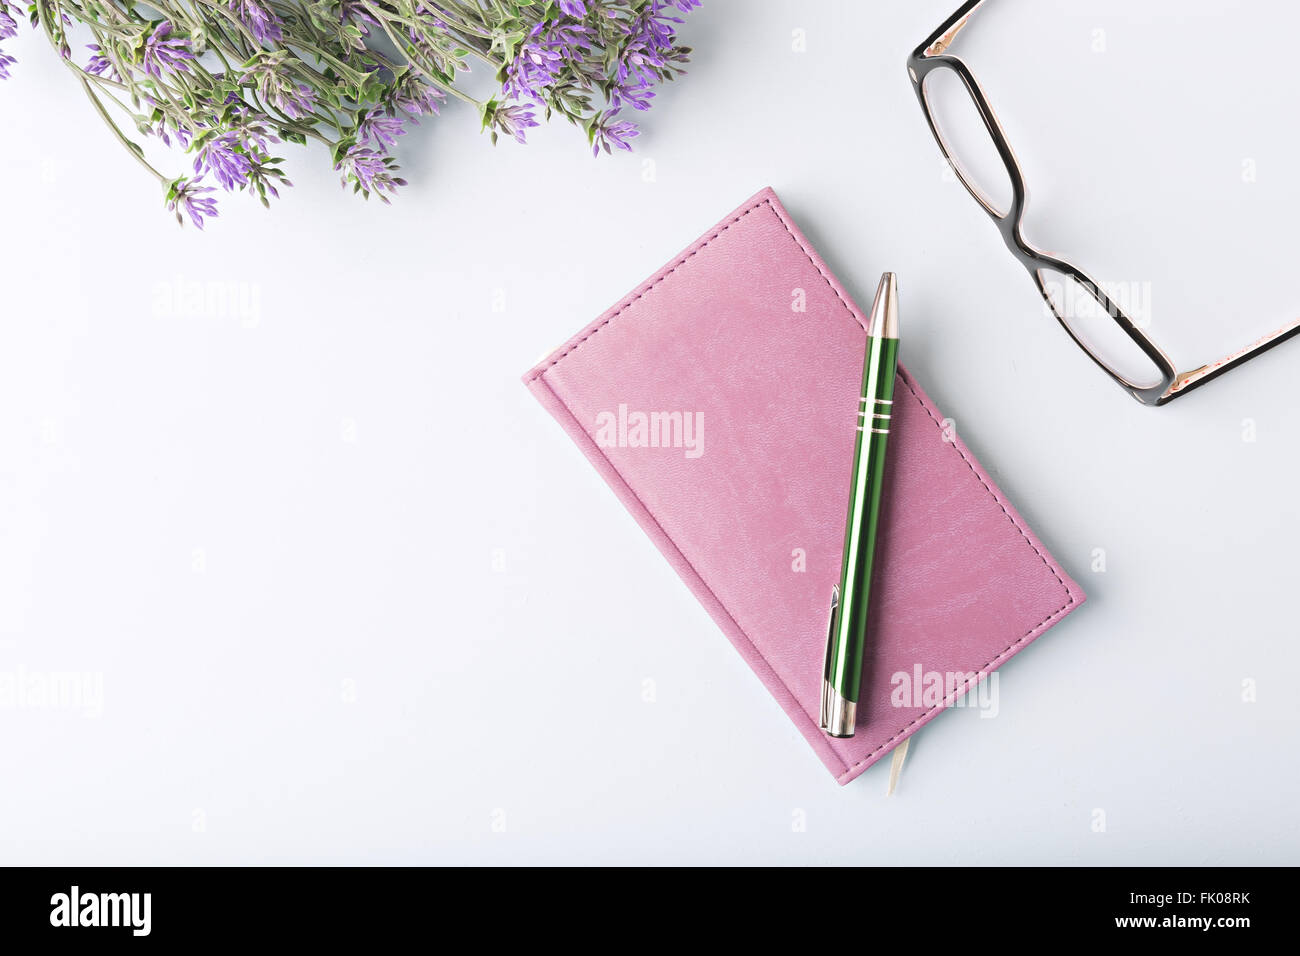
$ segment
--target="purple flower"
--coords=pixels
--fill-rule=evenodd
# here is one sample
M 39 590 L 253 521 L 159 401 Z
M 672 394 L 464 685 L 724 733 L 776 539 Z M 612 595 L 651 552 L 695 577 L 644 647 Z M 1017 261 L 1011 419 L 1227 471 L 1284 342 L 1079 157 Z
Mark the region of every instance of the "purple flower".
M 171 36 L 173 27 L 169 21 L 164 21 L 157 26 L 152 34 L 145 42 L 142 55 L 142 64 L 146 73 L 156 79 L 161 79 L 163 72 L 189 72 L 189 62 L 195 59 L 189 48 L 189 42 L 187 38 Z
M 635 123 L 624 121 L 613 122 L 619 113 L 615 110 L 601 117 L 592 130 L 593 155 L 598 156 L 602 148 L 608 154 L 615 148 L 626 151 L 631 151 L 632 147 L 629 141 L 641 133 Z
M 387 114 L 379 107 L 374 107 L 366 112 L 357 125 L 356 138 L 358 143 L 364 145 L 369 143 L 379 150 L 390 148 L 396 144 L 396 138 L 406 133 L 403 121 L 397 117 Z
M 286 186 L 293 185 L 278 167 L 279 159 L 271 157 L 269 144 L 281 142 L 267 127 L 268 117 L 241 105 L 235 105 L 226 127 L 206 131 L 196 139 L 194 170 L 199 177 L 211 173 L 226 191 L 245 190 L 258 196 L 264 205 L 269 205 L 267 196 L 278 198 L 276 183 Z
M 377 179 L 381 177 L 386 168 L 383 161 L 384 157 L 373 150 L 361 147 L 353 147 L 347 153 L 337 168 L 345 172 L 345 176 L 353 176 L 364 190 L 369 190 L 374 187 Z
M 205 216 L 216 218 L 218 214 L 215 200 L 201 194 L 215 191 L 210 187 L 200 186 L 196 180 L 182 178 L 170 183 L 166 198 L 167 208 L 175 214 L 178 222 L 182 222 L 182 212 L 188 215 L 194 226 L 202 231 Z
M 17 23 L 11 14 L 8 6 L 1 0 L 0 1 L 0 40 L 13 38 L 17 36 Z
M 563 57 L 559 52 L 535 43 L 525 43 L 509 69 L 503 93 L 516 99 L 526 96 L 538 101 L 543 100 L 544 90 L 555 82 L 563 67 Z
M 682 13 L 688 13 L 699 8 L 702 4 L 702 0 L 675 0 L 675 5 Z
M 378 26 L 377 22 L 358 0 L 343 0 L 340 6 L 340 22 L 344 24 L 350 23 L 357 26 L 363 36 L 369 36 L 369 26 Z
M 309 86 L 298 84 L 286 83 L 276 94 L 271 97 L 272 102 L 291 119 L 299 119 L 305 113 L 309 112 L 313 109 L 315 101 L 315 93 Z
M 662 0 L 652 0 L 652 4 L 626 26 L 628 38 L 623 47 L 614 71 L 614 83 L 609 95 L 610 103 L 615 111 L 627 104 L 638 110 L 649 109 L 654 96 L 653 87 L 662 77 L 671 60 L 679 63 L 682 58 L 676 47 L 676 25 L 684 22 L 678 17 L 669 15 L 666 11 L 674 10 L 673 3 Z M 681 0 L 679 7 L 683 12 L 699 5 L 698 0 Z
M 13 9 L 6 0 L 0 0 L 0 40 L 10 39 L 17 36 L 17 23 L 12 14 Z M 0 49 L 0 80 L 6 80 L 10 78 L 9 68 L 17 62 L 15 58 L 6 54 Z
M 398 86 L 394 92 L 392 102 L 398 108 L 412 116 L 437 115 L 446 95 L 443 91 L 422 82 L 413 75 L 408 75 Z
M 586 6 L 584 0 L 559 0 L 558 4 L 562 12 L 567 16 L 580 19 L 586 16 L 587 12 Z
M 246 149 L 237 132 L 228 131 L 206 138 L 199 145 L 193 167 L 196 174 L 202 176 L 210 171 L 225 190 L 232 191 L 247 184 L 252 165 L 251 151 Z
M 627 104 L 639 111 L 650 110 L 655 93 L 648 84 L 640 83 L 618 83 L 611 89 L 609 98 L 611 107 L 617 111 Z
M 518 142 L 522 144 L 526 142 L 525 130 L 539 125 L 530 106 L 508 106 L 496 104 L 491 109 L 487 122 L 495 131 L 511 136 Z
M 191 131 L 186 127 L 179 125 L 175 125 L 175 121 L 164 115 L 157 122 L 156 126 L 143 125 L 139 127 L 142 133 L 157 136 L 166 146 L 171 147 L 173 135 L 182 148 L 188 148 L 192 137 Z M 146 94 L 142 94 L 141 99 L 156 110 L 158 106 L 157 100 Z
M 385 204 L 390 202 L 384 192 L 396 192 L 397 187 L 406 185 L 405 180 L 391 175 L 397 168 L 393 160 L 372 149 L 354 144 L 346 152 L 334 168 L 343 172 L 343 184 L 353 183 L 354 188 L 368 197 L 373 191 Z
M 666 62 L 658 50 L 642 41 L 634 41 L 627 47 L 623 56 L 619 61 L 616 73 L 619 83 L 624 86 L 637 89 L 645 89 L 653 85 L 658 78 L 653 68 L 666 66 Z
M 241 84 L 255 86 L 265 101 L 273 105 L 291 119 L 297 120 L 313 109 L 315 102 L 315 92 L 308 86 L 296 83 L 282 74 L 280 69 L 284 53 L 267 56 L 240 78 Z
M 518 99 L 528 97 L 539 103 L 544 102 L 545 90 L 558 80 L 567 63 L 582 60 L 585 53 L 592 48 L 584 27 L 575 25 L 549 25 L 543 20 L 533 27 L 508 69 L 503 91 L 509 98 Z
M 284 23 L 268 6 L 264 6 L 256 0 L 229 0 L 228 8 L 253 35 L 259 43 L 278 42 L 283 39 L 282 27 Z
M 88 44 L 87 49 L 93 53 L 85 69 L 87 73 L 97 76 L 103 76 L 106 72 L 112 79 L 121 79 L 113 63 L 104 53 L 99 44 Z
M 188 149 L 192 138 L 191 132 L 182 126 L 169 127 L 166 119 L 162 119 L 157 125 L 153 132 L 166 146 L 171 147 L 173 136 L 180 147 Z
M 680 18 L 668 15 L 663 11 L 672 9 L 673 3 L 661 0 L 653 0 L 652 6 L 635 21 L 633 33 L 639 34 L 640 38 L 654 48 L 667 52 L 672 46 L 675 39 L 675 24 L 684 23 Z

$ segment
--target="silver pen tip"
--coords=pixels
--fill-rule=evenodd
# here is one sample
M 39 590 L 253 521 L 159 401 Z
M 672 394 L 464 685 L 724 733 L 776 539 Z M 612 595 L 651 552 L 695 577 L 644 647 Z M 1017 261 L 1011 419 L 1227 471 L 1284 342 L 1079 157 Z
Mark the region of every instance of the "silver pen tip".
M 881 279 L 868 323 L 867 331 L 869 335 L 876 335 L 879 328 L 881 337 L 889 339 L 899 339 L 899 311 L 896 273 L 886 272 Z

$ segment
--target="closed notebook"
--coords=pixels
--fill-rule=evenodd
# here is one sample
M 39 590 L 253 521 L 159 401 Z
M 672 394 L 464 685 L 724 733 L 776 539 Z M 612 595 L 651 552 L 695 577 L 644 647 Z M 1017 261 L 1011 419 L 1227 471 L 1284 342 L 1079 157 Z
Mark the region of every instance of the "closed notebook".
M 817 726 L 830 595 L 838 579 L 865 344 L 865 318 L 768 189 L 756 195 L 527 374 L 524 382 L 570 435 L 841 783 L 853 779 L 1082 603 L 1085 595 L 1044 548 L 907 371 L 900 368 L 887 462 L 888 474 L 856 737 L 831 740 Z M 904 328 L 903 357 L 926 342 L 908 339 Z M 932 675 L 944 675 L 941 700 Z

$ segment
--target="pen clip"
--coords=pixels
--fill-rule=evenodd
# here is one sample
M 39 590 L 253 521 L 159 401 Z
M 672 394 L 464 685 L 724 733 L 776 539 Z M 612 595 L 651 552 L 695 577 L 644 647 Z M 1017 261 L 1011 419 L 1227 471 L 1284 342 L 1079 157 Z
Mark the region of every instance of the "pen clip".
M 831 686 L 830 682 L 834 644 L 840 598 L 838 585 L 833 587 L 830 608 L 824 660 L 823 679 L 819 725 L 820 729 L 825 730 L 829 728 L 829 708 L 830 704 L 829 695 Z

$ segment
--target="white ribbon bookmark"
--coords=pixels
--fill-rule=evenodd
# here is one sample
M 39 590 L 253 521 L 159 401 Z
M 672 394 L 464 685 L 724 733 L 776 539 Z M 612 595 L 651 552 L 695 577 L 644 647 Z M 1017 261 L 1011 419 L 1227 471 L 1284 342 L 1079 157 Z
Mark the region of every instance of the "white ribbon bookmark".
M 887 796 L 892 796 L 896 788 L 910 744 L 910 736 L 893 750 L 892 754 L 887 792 Z

